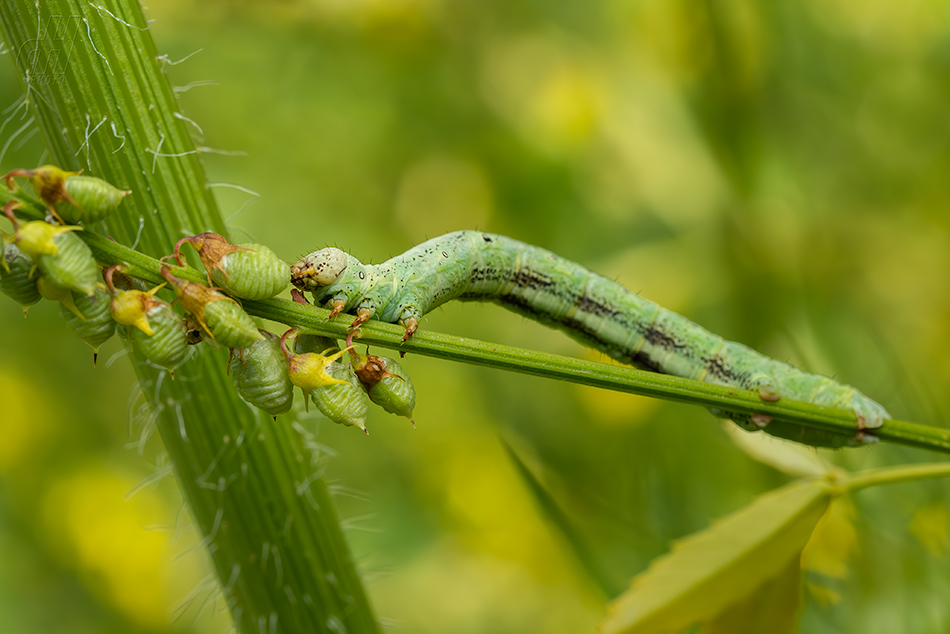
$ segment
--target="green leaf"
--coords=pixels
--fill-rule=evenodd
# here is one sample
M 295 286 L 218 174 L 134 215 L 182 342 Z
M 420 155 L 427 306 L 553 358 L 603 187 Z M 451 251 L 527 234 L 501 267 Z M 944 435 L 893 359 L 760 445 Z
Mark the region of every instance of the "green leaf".
M 601 629 L 604 634 L 659 634 L 680 632 L 689 626 L 710 621 L 738 602 L 751 598 L 766 585 L 785 572 L 793 562 L 797 568 L 800 553 L 836 491 L 826 479 L 794 482 L 759 497 L 755 501 L 703 531 L 674 544 L 670 553 L 654 561 L 648 570 L 634 579 L 631 589 L 612 604 Z

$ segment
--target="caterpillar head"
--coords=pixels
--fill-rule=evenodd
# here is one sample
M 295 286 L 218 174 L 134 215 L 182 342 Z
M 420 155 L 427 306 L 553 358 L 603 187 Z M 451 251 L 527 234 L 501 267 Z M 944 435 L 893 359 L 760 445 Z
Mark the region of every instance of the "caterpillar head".
M 333 247 L 328 247 L 323 249 L 313 252 L 299 260 L 291 266 L 291 283 L 302 291 L 316 291 L 335 283 L 349 264 L 349 256 L 341 250 Z

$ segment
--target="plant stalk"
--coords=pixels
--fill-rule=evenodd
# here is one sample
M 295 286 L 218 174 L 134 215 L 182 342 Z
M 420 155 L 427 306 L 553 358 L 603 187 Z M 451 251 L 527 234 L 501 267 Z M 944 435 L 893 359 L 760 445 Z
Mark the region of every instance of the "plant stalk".
M 333 503 L 324 481 L 314 476 L 311 452 L 285 421 L 275 422 L 243 403 L 225 373 L 225 353 L 203 346 L 170 377 L 133 351 L 131 356 L 143 393 L 151 404 L 159 431 L 196 524 L 204 537 L 237 628 L 243 632 L 378 633 L 376 621 L 347 547 Z M 116 215 L 83 232 L 101 258 L 112 247 L 135 244 L 155 273 L 154 258 L 170 252 L 179 237 L 207 230 L 228 234 L 207 184 L 197 151 L 178 106 L 138 2 L 58 0 L 0 0 L 0 28 L 19 74 L 26 102 L 46 141 L 53 162 L 67 170 L 84 170 L 132 192 Z

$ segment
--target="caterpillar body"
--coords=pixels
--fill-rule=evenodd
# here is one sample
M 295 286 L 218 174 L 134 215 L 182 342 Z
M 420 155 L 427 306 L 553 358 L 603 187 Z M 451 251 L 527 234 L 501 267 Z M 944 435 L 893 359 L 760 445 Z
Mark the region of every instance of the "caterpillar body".
M 765 401 L 786 398 L 854 410 L 859 430 L 879 428 L 889 416 L 883 407 L 849 386 L 767 357 L 742 344 L 725 340 L 683 317 L 633 293 L 620 284 L 546 250 L 503 236 L 475 231 L 460 231 L 433 239 L 378 265 L 367 265 L 337 248 L 325 248 L 307 255 L 291 267 L 292 282 L 299 290 L 312 292 L 315 301 L 332 309 L 332 315 L 347 312 L 357 315 L 354 327 L 373 317 L 406 326 L 406 339 L 414 332 L 422 315 L 450 300 L 491 301 L 553 327 L 619 361 L 651 371 L 758 392 Z M 728 418 L 750 430 L 763 428 L 770 433 L 815 445 L 867 444 L 878 439 L 862 431 L 850 441 L 843 436 L 776 422 L 769 425 L 768 417 L 713 411 L 717 416 Z

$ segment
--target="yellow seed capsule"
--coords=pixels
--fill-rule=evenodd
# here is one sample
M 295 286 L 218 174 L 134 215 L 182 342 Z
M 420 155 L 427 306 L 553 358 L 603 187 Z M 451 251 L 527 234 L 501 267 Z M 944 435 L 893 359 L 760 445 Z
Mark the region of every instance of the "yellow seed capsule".
M 55 227 L 43 221 L 32 221 L 20 225 L 13 238 L 22 251 L 33 258 L 40 271 L 54 284 L 92 297 L 100 278 L 99 268 L 88 246 L 72 232 L 82 227 Z
M 79 228 L 56 227 L 43 221 L 29 221 L 18 226 L 13 239 L 22 251 L 34 259 L 41 255 L 55 255 L 59 249 L 58 245 L 54 242 L 54 237 L 64 232 L 79 230 Z
M 209 285 L 214 284 L 241 298 L 255 300 L 272 297 L 284 291 L 290 285 L 290 266 L 266 246 L 256 243 L 231 244 L 221 235 L 210 232 L 181 239 L 175 247 L 175 257 L 182 263 L 180 248 L 182 244 L 189 243 L 197 250 L 208 274 Z
M 141 351 L 145 357 L 154 363 L 171 371 L 185 359 L 188 343 L 187 331 L 183 321 L 168 303 L 154 297 L 164 284 L 145 292 L 137 290 L 125 290 L 115 291 L 113 283 L 114 266 L 105 272 L 107 284 L 114 292 L 110 306 L 110 311 L 113 319 L 124 328 L 131 347 Z
M 304 395 L 305 408 L 309 410 L 308 403 L 310 399 L 310 393 L 315 389 L 330 385 L 347 383 L 346 380 L 336 378 L 329 373 L 329 369 L 335 361 L 347 351 L 341 350 L 329 356 L 325 356 L 329 350 L 324 350 L 323 353 L 309 352 L 298 354 L 292 351 L 287 344 L 287 340 L 300 336 L 297 328 L 291 328 L 280 338 L 280 348 L 288 363 L 288 376 L 293 385 L 300 388 Z
M 150 309 L 159 303 L 164 303 L 152 296 L 164 286 L 164 283 L 146 292 L 135 290 L 124 290 L 115 292 L 112 299 L 110 309 L 113 319 L 119 324 L 125 326 L 133 326 L 149 336 L 154 333 L 146 315 Z
M 331 375 L 329 369 L 333 362 L 342 355 L 343 350 L 328 357 L 318 353 L 291 354 L 287 358 L 289 366 L 288 374 L 290 379 L 295 386 L 300 387 L 305 394 L 314 389 L 328 385 L 346 382 Z
M 184 309 L 193 315 L 211 338 L 221 345 L 231 348 L 248 348 L 253 342 L 263 338 L 250 316 L 231 298 L 206 286 L 173 276 L 166 265 L 161 270 L 162 275 L 171 283 Z
M 264 339 L 255 342 L 248 348 L 235 350 L 229 361 L 229 373 L 234 380 L 234 384 L 243 399 L 274 417 L 289 411 L 293 402 L 293 384 L 288 375 L 288 365 L 275 334 L 264 331 Z

